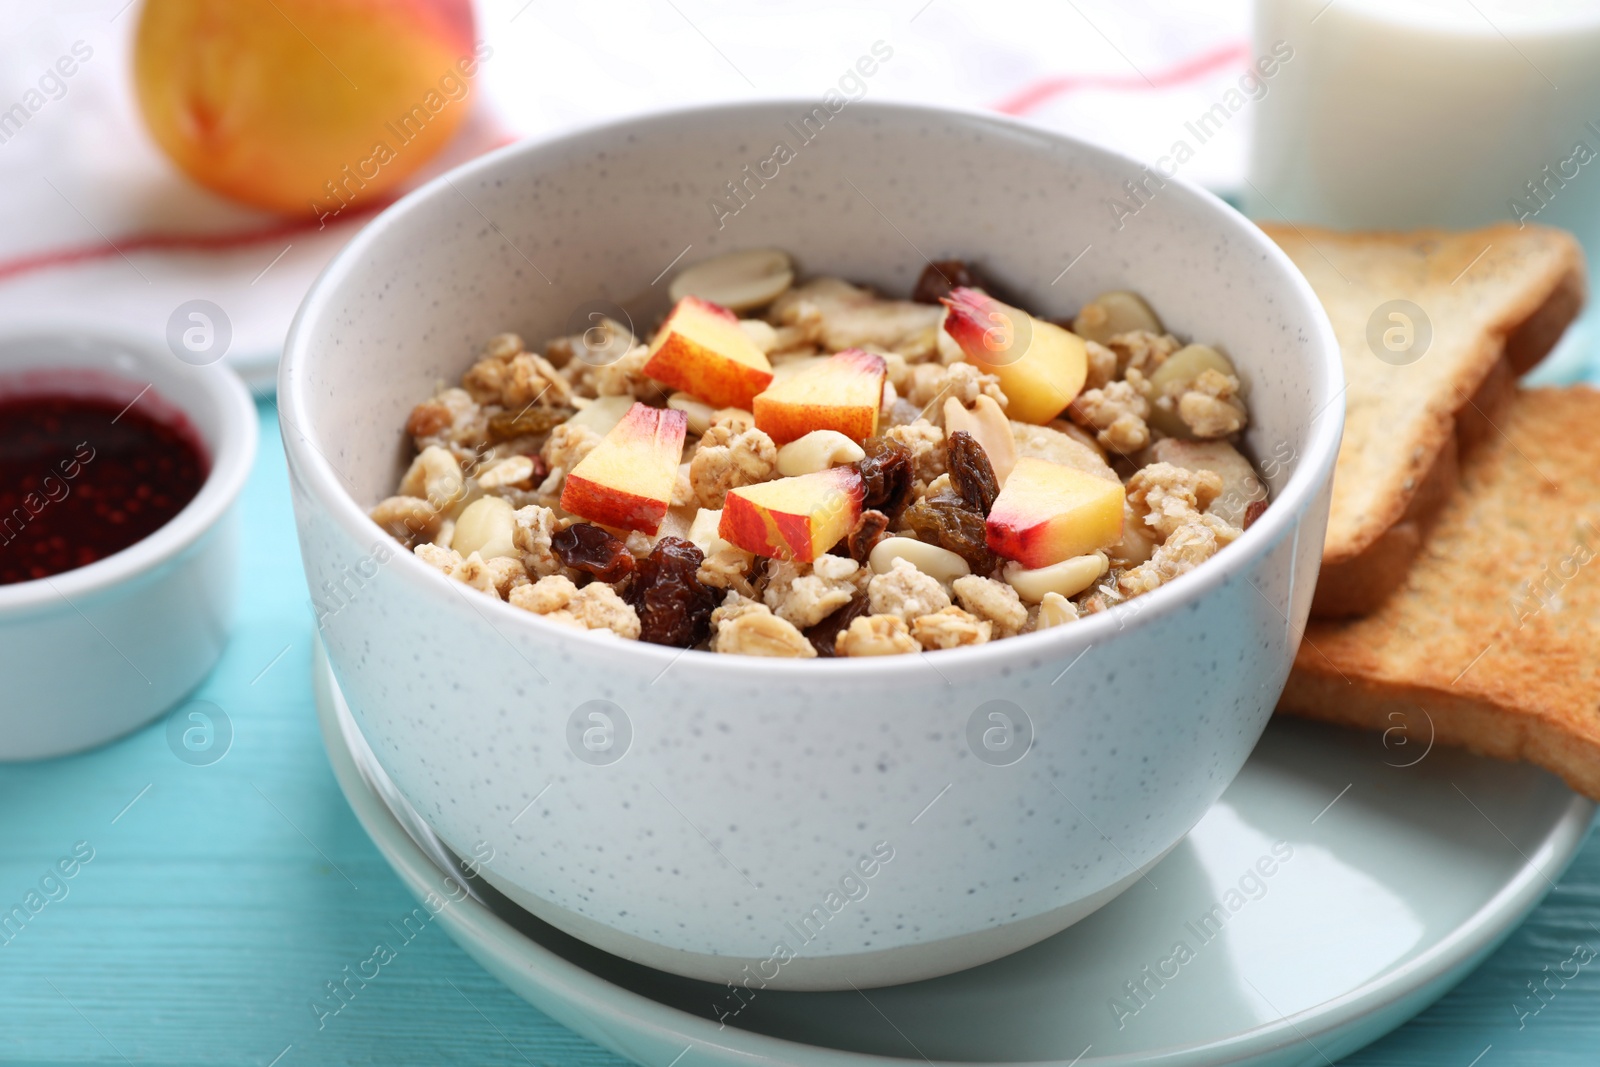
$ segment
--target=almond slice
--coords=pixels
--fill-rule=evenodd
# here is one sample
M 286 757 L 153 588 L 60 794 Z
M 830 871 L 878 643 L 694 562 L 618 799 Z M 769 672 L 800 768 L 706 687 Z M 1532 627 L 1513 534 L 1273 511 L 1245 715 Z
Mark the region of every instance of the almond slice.
M 1103 344 L 1113 336 L 1138 330 L 1161 334 L 1163 329 L 1159 320 L 1149 306 L 1138 294 L 1128 291 L 1111 291 L 1100 294 L 1083 307 L 1073 321 L 1072 331 L 1082 338 Z
M 753 249 L 725 254 L 687 268 L 675 277 L 669 287 L 669 294 L 674 302 L 691 295 L 735 311 L 741 311 L 763 306 L 770 303 L 789 289 L 793 282 L 793 265 L 787 253 L 774 249 Z

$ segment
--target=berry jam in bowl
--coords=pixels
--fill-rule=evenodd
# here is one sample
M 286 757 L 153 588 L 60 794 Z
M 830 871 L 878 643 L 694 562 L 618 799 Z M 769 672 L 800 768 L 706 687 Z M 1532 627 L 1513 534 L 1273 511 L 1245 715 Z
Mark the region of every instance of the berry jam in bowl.
M 65 330 L 0 336 L 0 671 L 11 691 L 0 714 L 0 760 L 44 758 L 88 748 L 128 732 L 176 704 L 207 675 L 226 643 L 236 593 L 238 552 L 237 500 L 255 455 L 257 418 L 247 391 L 229 370 L 188 365 L 161 349 L 121 335 Z

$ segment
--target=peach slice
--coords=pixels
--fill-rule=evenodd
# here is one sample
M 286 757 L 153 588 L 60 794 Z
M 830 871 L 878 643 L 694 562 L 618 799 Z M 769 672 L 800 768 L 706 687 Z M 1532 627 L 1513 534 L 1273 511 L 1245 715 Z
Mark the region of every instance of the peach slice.
M 815 430 L 836 430 L 858 443 L 875 434 L 887 366 L 882 357 L 853 347 L 772 384 L 754 399 L 755 424 L 781 446 Z
M 624 416 L 566 476 L 560 502 L 565 511 L 600 524 L 655 534 L 668 510 L 678 472 L 687 426 L 687 416 L 682 412 L 634 403 Z
M 944 330 L 957 342 L 968 361 L 997 376 L 1009 402 L 1006 414 L 1019 421 L 1043 425 L 1061 413 L 1082 390 L 1087 374 L 1086 342 L 1069 331 L 996 300 L 977 289 L 957 288 L 941 301 L 948 309 Z
M 1114 546 L 1122 538 L 1124 486 L 1066 466 L 1031 457 L 1020 456 L 987 517 L 986 541 L 991 550 L 1032 570 Z
M 732 311 L 694 296 L 686 296 L 678 302 L 651 342 L 648 360 L 642 370 L 646 375 L 708 403 L 714 408 L 733 407 L 749 410 L 754 397 L 771 384 L 773 373 L 768 359 L 745 332 Z
M 854 467 L 844 466 L 729 490 L 718 527 L 718 535 L 741 549 L 771 558 L 809 562 L 826 553 L 853 528 L 860 516 L 865 486 Z

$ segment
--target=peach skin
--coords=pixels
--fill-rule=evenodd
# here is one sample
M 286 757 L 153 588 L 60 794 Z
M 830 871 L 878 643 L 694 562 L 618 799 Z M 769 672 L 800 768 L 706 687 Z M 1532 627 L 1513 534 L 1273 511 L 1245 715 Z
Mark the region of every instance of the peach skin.
M 987 520 L 986 539 L 990 549 L 1033 570 L 1115 545 L 1122 537 L 1124 487 L 1120 484 L 1059 464 L 1027 456 L 1019 457 L 992 507 Z
M 655 534 L 670 505 L 687 429 L 687 415 L 680 410 L 655 408 L 636 402 L 593 450 L 581 460 L 566 477 L 560 501 L 563 510 L 604 525 Z
M 718 536 L 744 550 L 772 558 L 809 562 L 824 554 L 852 529 L 861 513 L 865 485 L 855 467 L 845 466 L 729 490 L 719 525 Z
M 855 348 L 840 351 L 831 357 L 772 385 L 754 398 L 753 413 L 757 427 L 767 433 L 778 444 L 786 444 L 814 430 L 836 430 L 858 443 L 875 434 L 887 368 L 883 357 Z
M 136 99 L 154 140 L 186 175 L 212 191 L 249 205 L 285 213 L 310 211 L 320 217 L 381 195 L 422 165 L 444 145 L 467 114 L 471 81 L 490 49 L 476 43 L 471 0 L 146 0 L 134 41 L 133 72 Z
M 958 343 L 968 361 L 997 376 L 1010 403 L 1006 413 L 1015 420 L 1042 425 L 1061 413 L 1082 390 L 1087 374 L 1087 351 L 1083 340 L 1065 329 L 996 300 L 981 291 L 958 287 L 940 301 L 949 309 L 944 330 Z
M 737 407 L 749 411 L 754 397 L 772 382 L 772 368 L 767 358 L 739 326 L 737 316 L 720 306 L 693 296 L 686 296 L 675 306 L 653 340 L 643 373 L 676 389 L 686 392 L 715 407 Z

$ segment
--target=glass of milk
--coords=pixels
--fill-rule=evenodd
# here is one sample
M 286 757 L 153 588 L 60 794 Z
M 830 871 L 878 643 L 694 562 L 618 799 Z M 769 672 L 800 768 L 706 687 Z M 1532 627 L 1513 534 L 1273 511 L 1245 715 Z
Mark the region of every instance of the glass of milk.
M 1257 50 L 1287 40 L 1295 52 L 1257 108 L 1248 197 L 1260 215 L 1352 228 L 1470 227 L 1501 220 L 1548 223 L 1577 231 L 1593 256 L 1600 217 L 1600 1 L 1585 0 L 1259 0 L 1256 23 Z
M 1575 232 L 1593 265 L 1600 265 L 1600 0 L 1257 0 L 1255 37 L 1258 54 L 1284 41 L 1294 52 L 1258 105 L 1245 203 L 1253 216 L 1360 229 L 1469 228 L 1500 221 L 1547 224 Z

